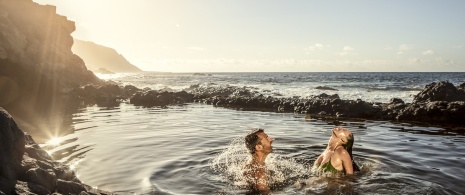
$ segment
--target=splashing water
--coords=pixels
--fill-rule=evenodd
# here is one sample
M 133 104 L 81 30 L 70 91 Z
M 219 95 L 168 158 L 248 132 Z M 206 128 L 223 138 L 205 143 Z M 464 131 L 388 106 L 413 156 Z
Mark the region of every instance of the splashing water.
M 210 167 L 219 174 L 223 176 L 227 183 L 234 185 L 231 187 L 236 188 L 243 189 L 247 187 L 247 182 L 248 178 L 243 174 L 245 165 L 252 160 L 252 156 L 246 149 L 244 140 L 244 136 L 238 137 L 234 139 L 229 143 L 228 147 L 221 152 L 214 158 L 210 161 Z M 271 189 L 280 189 L 294 183 L 299 179 L 308 178 L 310 175 L 310 168 L 308 165 L 296 162 L 296 160 L 280 155 L 279 152 L 274 151 L 273 153 L 269 154 L 265 162 L 265 170 L 268 177 L 268 184 Z

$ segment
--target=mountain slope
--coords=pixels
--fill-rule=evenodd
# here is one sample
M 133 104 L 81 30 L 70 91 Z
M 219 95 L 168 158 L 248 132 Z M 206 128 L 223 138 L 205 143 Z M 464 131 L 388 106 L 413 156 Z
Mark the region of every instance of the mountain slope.
M 82 58 L 86 64 L 87 68 L 93 71 L 97 71 L 100 69 L 104 69 L 113 72 L 140 72 L 141 70 L 137 67 L 133 65 L 129 62 L 120 54 L 114 49 L 99 45 L 92 42 L 84 41 L 79 40 L 75 39 L 73 44 L 72 51 Z

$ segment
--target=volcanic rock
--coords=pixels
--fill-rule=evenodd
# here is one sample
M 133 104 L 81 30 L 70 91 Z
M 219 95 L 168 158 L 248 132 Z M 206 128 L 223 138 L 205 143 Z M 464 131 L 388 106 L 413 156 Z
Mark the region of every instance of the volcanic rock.
M 418 94 L 414 97 L 413 103 L 425 101 L 445 101 L 449 102 L 454 101 L 465 101 L 465 91 L 457 89 L 453 84 L 445 81 L 442 82 L 427 84 L 425 88 Z

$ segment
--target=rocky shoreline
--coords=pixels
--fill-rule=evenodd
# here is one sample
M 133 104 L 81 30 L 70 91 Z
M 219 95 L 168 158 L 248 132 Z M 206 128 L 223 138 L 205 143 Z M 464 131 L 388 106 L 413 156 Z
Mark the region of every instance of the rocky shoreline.
M 329 95 L 325 93 L 307 98 L 285 98 L 265 96 L 246 87 L 234 87 L 230 86 L 216 87 L 202 87 L 195 85 L 181 92 L 170 92 L 161 90 L 139 89 L 133 86 L 120 87 L 114 84 L 97 87 L 89 85 L 82 87 L 73 92 L 85 104 L 96 104 L 100 106 L 111 105 L 117 105 L 121 101 L 129 100 L 132 105 L 148 107 L 157 106 L 165 107 L 171 105 L 199 102 L 221 107 L 244 110 L 264 111 L 305 114 L 321 118 L 348 119 L 358 119 L 381 120 L 415 122 L 425 122 L 433 124 L 461 125 L 465 123 L 465 83 L 457 87 L 448 82 L 439 82 L 429 84 L 413 98 L 412 103 L 405 103 L 402 99 L 392 98 L 388 103 L 374 102 L 367 102 L 360 99 L 354 100 L 342 100 L 337 94 Z
M 177 92 L 162 90 L 140 89 L 134 86 L 122 86 L 100 80 L 88 69 L 81 58 L 72 52 L 73 39 L 71 33 L 76 29 L 75 24 L 64 16 L 56 14 L 56 7 L 38 4 L 30 0 L 0 0 L 0 76 L 0 170 L 0 194 L 110 194 L 112 193 L 93 189 L 80 181 L 69 167 L 53 160 L 32 138 L 40 143 L 51 138 L 47 135 L 61 136 L 73 132 L 71 124 L 72 114 L 82 107 L 96 105 L 104 107 L 114 107 L 124 102 L 143 107 L 179 105 L 196 102 L 206 103 L 215 106 L 241 110 L 251 110 L 277 112 L 300 113 L 319 118 L 340 119 L 361 119 L 422 122 L 460 127 L 465 123 L 465 83 L 457 87 L 447 82 L 431 83 L 415 97 L 413 103 L 406 103 L 402 100 L 395 98 L 386 103 L 368 102 L 361 100 L 341 100 L 337 94 L 332 95 L 322 94 L 308 98 L 288 98 L 265 96 L 248 87 L 221 86 L 213 87 L 194 85 L 183 91 Z M 328 90 L 333 92 L 338 90 L 325 86 L 319 86 L 319 90 Z M 194 74 L 198 76 L 212 76 L 204 74 Z
M 72 169 L 66 165 L 53 161 L 49 154 L 36 143 L 30 135 L 26 134 L 21 130 L 8 112 L 0 107 L 0 165 L 0 194 L 82 194 L 110 194 L 112 193 L 95 189 L 82 183 L 76 176 Z
M 312 117 L 341 120 L 348 119 L 380 120 L 414 122 L 461 127 L 465 122 L 465 84 L 457 86 L 447 82 L 438 82 L 426 85 L 424 89 L 416 95 L 411 103 L 405 103 L 402 99 L 394 98 L 387 103 L 373 102 L 368 102 L 361 100 L 342 100 L 337 94 L 329 95 L 325 93 L 307 98 L 286 98 L 265 96 L 257 92 L 252 88 L 227 86 L 213 87 L 206 87 L 195 85 L 183 91 L 177 92 L 160 90 L 142 89 L 129 85 L 123 87 L 113 83 L 102 85 L 89 84 L 72 90 L 64 95 L 74 107 L 82 107 L 96 105 L 103 107 L 116 107 L 122 102 L 127 102 L 136 106 L 149 107 L 157 106 L 162 107 L 198 102 L 220 107 L 243 110 L 307 114 Z M 63 194 L 112 194 L 108 192 L 93 189 L 80 181 L 68 166 L 56 162 L 33 140 L 31 136 L 23 132 L 6 110 L 0 107 L 0 154 L 2 166 L 0 170 L 0 194 L 48 194 L 52 193 Z

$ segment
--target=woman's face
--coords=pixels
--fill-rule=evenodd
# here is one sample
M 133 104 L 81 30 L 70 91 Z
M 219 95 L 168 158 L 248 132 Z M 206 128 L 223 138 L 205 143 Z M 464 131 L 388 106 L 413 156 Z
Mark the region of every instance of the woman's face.
M 339 127 L 333 129 L 332 131 L 332 135 L 331 139 L 335 140 L 333 141 L 341 142 L 342 144 L 346 144 L 351 137 L 352 137 L 352 133 L 347 129 L 343 129 L 343 128 L 339 126 Z

